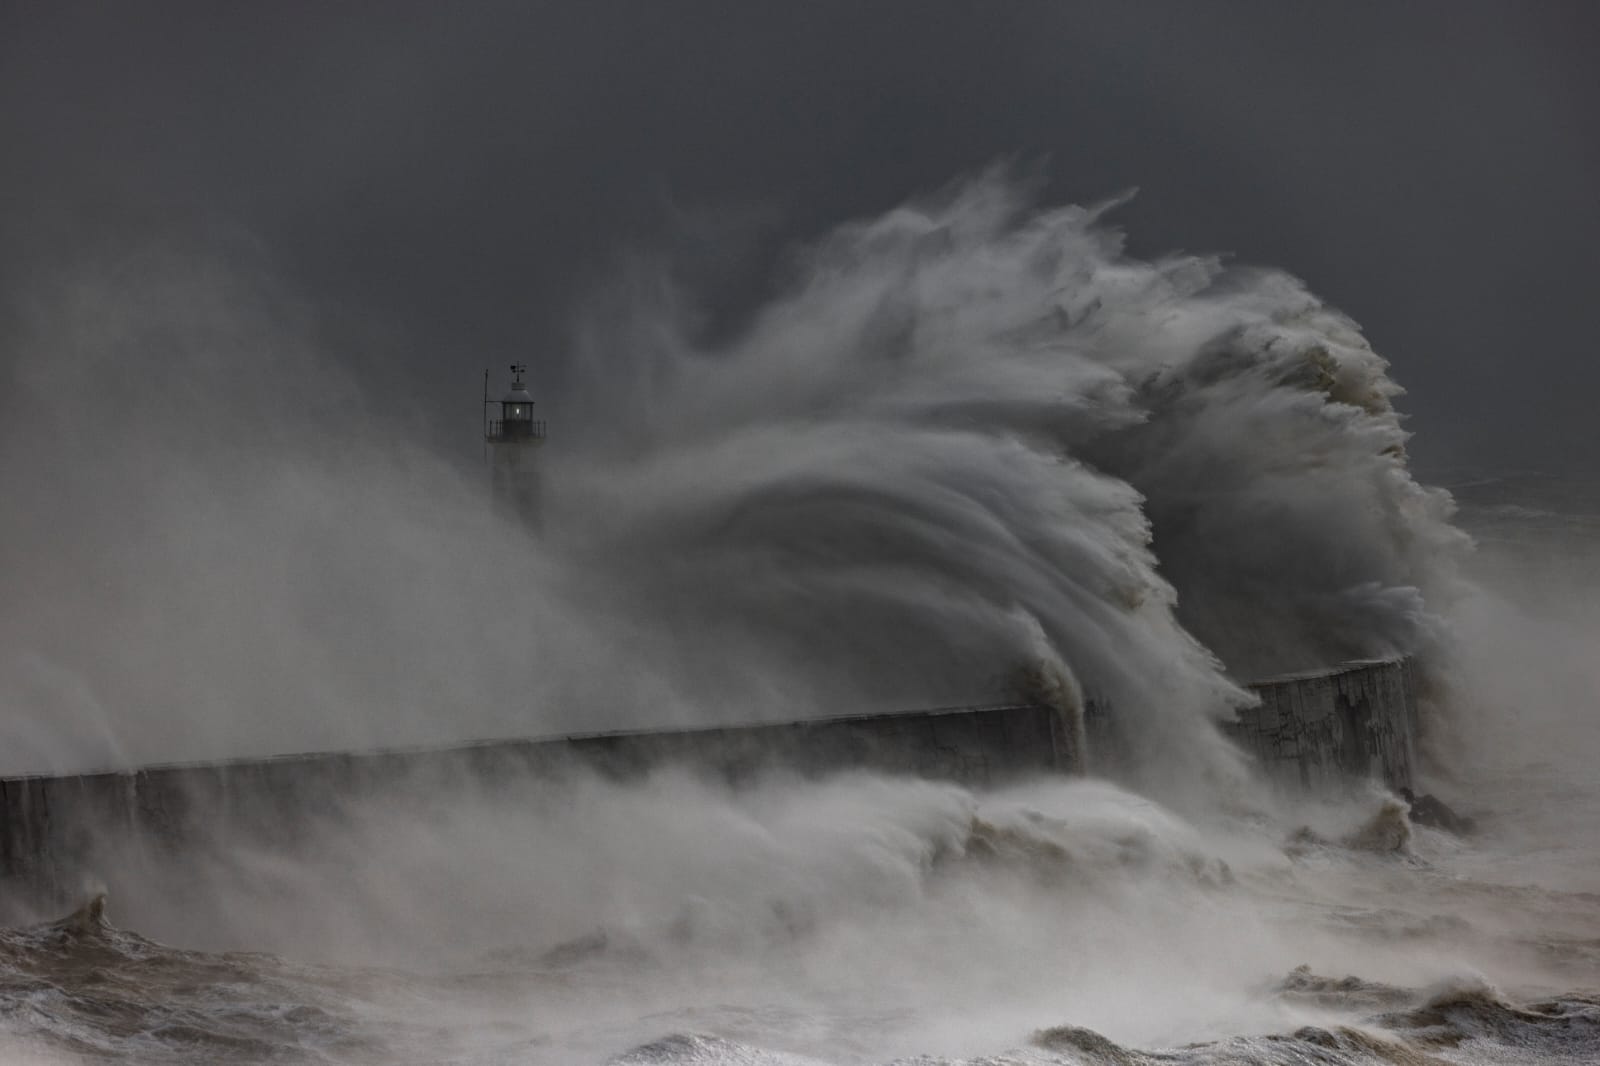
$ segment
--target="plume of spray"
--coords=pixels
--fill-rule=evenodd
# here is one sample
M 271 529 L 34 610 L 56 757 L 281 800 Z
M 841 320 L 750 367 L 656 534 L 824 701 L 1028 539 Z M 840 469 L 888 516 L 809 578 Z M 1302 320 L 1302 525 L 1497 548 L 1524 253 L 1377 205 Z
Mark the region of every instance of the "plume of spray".
M 642 266 L 582 337 L 579 381 L 568 403 L 584 457 L 569 471 L 574 515 L 612 513 L 598 541 L 588 525 L 568 527 L 597 553 L 639 561 L 625 581 L 660 602 L 717 601 L 704 615 L 729 621 L 718 645 L 737 648 L 744 633 L 880 698 L 910 693 L 938 701 L 1042 648 L 1072 682 L 1111 706 L 1130 746 L 1150 765 L 1227 772 L 1210 725 L 1245 698 L 1229 680 L 1427 648 L 1443 634 L 1433 603 L 1452 596 L 1465 539 L 1449 526 L 1449 496 L 1417 485 L 1406 468 L 1395 386 L 1355 325 L 1280 272 L 1230 268 L 1214 257 L 1174 256 L 1150 263 L 1131 258 L 1100 207 L 1037 210 L 1025 187 L 998 170 L 875 220 L 845 226 L 796 256 L 776 294 L 731 341 L 697 345 L 694 308 L 665 273 Z
M 44 771 L 454 738 L 493 726 L 481 711 L 485 694 L 525 682 L 526 646 L 582 642 L 575 625 L 555 626 L 525 612 L 493 627 L 483 621 L 505 584 L 497 565 L 537 566 L 516 534 L 488 518 L 479 493 L 444 462 L 410 445 L 381 405 L 391 398 L 362 390 L 316 350 L 309 309 L 263 271 L 254 252 L 232 248 L 223 253 L 153 248 L 40 282 L 13 341 L 0 484 L 9 502 L 0 539 L 6 743 L 0 745 L 6 772 Z
M 998 170 L 875 220 L 845 225 L 794 257 L 776 292 L 735 338 L 705 345 L 669 272 L 635 267 L 581 325 L 550 464 L 542 542 L 491 517 L 478 482 L 406 441 L 398 420 L 317 350 L 310 313 L 259 272 L 163 252 L 96 270 L 43 293 L 20 340 L 0 486 L 8 499 L 4 606 L 11 752 L 30 769 L 612 726 L 760 719 L 982 700 L 1000 695 L 1020 667 L 1048 659 L 1064 690 L 1105 700 L 1156 781 L 1201 780 L 1238 769 L 1212 725 L 1246 699 L 1232 675 L 1422 647 L 1437 627 L 1423 603 L 1451 583 L 1448 501 L 1410 480 L 1384 366 L 1350 323 L 1285 276 L 1188 256 L 1136 261 L 1097 208 L 1035 209 L 1025 187 Z M 96 396 L 111 397 L 112 438 L 81 431 Z
M 24 771 L 619 727 L 759 720 L 997 699 L 1023 673 L 1064 707 L 1109 706 L 1139 790 L 1191 810 L 1230 797 L 1245 768 L 1215 726 L 1248 698 L 1239 679 L 1338 659 L 1431 649 L 1464 541 L 1449 528 L 1449 500 L 1411 480 L 1387 370 L 1350 323 L 1284 275 L 1191 256 L 1136 260 L 1098 208 L 1036 208 L 1025 186 L 996 171 L 877 219 L 844 226 L 794 256 L 772 295 L 735 336 L 708 342 L 668 266 L 636 262 L 581 320 L 548 451 L 540 537 L 495 516 L 481 479 L 408 442 L 404 418 L 318 351 L 312 313 L 260 272 L 189 255 L 151 254 L 42 287 L 12 363 L 1 459 L 1 754 Z M 355 941 L 422 958 L 514 942 L 543 967 L 551 945 L 663 960 L 659 989 L 732 986 L 727 961 L 773 943 L 789 974 L 794 938 L 815 938 L 785 994 L 796 1001 L 949 1002 L 965 965 L 1013 1004 L 1022 989 L 1097 988 L 1128 959 L 1128 929 L 1153 929 L 1135 983 L 1168 981 L 1196 1019 L 1216 1016 L 1211 987 L 1301 961 L 1246 901 L 1212 893 L 1233 876 L 1194 829 L 1147 800 L 1102 783 L 1048 781 L 997 794 L 855 775 L 827 782 L 764 781 L 745 791 L 666 773 L 626 788 L 583 778 L 355 800 L 305 828 L 293 861 L 272 843 L 223 839 L 179 863 L 127 849 L 147 891 L 112 890 L 130 924 L 159 937 L 340 955 Z M 1216 967 L 1206 981 L 1174 980 L 1169 951 L 1177 943 Z M 112 398 L 115 436 L 83 432 L 86 404 Z M 1116 1019 L 1136 998 L 1120 985 L 1085 1015 Z M 995 1024 L 1010 1032 L 1049 1015 L 1034 1001 Z M 706 964 L 686 981 L 682 961 L 705 949 Z

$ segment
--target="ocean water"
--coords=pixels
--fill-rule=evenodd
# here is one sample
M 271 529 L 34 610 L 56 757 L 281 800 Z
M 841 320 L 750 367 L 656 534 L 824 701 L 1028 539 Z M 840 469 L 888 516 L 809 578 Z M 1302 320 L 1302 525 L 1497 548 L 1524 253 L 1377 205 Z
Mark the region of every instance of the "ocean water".
M 1458 760 L 1427 781 L 1475 826 L 1464 835 L 1410 823 L 1401 805 L 1374 788 L 1318 799 L 1242 794 L 1220 807 L 1175 810 L 1108 781 L 1056 778 L 992 792 L 856 773 L 819 781 L 774 778 L 733 787 L 666 771 L 635 785 L 570 781 L 560 793 L 459 797 L 405 813 L 350 809 L 297 852 L 293 878 L 274 874 L 274 855 L 190 857 L 151 888 L 176 901 L 89 899 L 73 916 L 0 933 L 0 1045 L 8 1062 L 623 1063 L 704 1064 L 1593 1063 L 1600 1060 L 1600 783 L 1590 707 L 1533 706 L 1578 684 L 1588 664 L 1570 662 L 1574 677 L 1523 684 L 1524 704 L 1470 743 L 1429 742 L 1434 756 Z M 1486 590 L 1514 575 L 1496 618 L 1515 608 L 1529 627 L 1580 625 L 1534 576 L 1580 575 L 1600 558 L 1575 482 L 1519 476 L 1458 485 L 1463 524 L 1480 539 L 1471 572 Z M 119 922 L 119 907 L 147 915 L 165 936 Z M 1556 673 L 1566 647 L 1527 653 Z
M 0 668 L 0 773 L 33 772 L 594 728 L 774 719 L 981 698 L 1025 672 L 1071 711 L 1089 692 L 1113 707 L 1124 755 L 1115 780 L 1048 778 L 993 791 L 862 773 L 725 783 L 667 770 L 627 786 L 584 778 L 342 805 L 271 840 L 215 839 L 176 855 L 154 851 L 82 885 L 77 909 L 0 930 L 0 1061 L 24 1063 L 1147 1063 L 1590 1063 L 1600 1061 L 1600 703 L 1600 491 L 1583 479 L 1445 471 L 1414 478 L 1386 364 L 1351 322 L 1287 275 L 1196 256 L 1134 261 L 1101 208 L 1040 208 L 998 173 L 820 239 L 737 335 L 708 341 L 669 273 L 629 273 L 575 334 L 574 364 L 550 436 L 539 539 L 485 507 L 481 483 L 404 440 L 258 286 L 219 265 L 148 260 L 39 293 L 0 453 Z M 1423 787 L 1475 823 L 1464 835 L 1410 822 L 1403 804 L 1366 782 L 1322 797 L 1275 793 L 1216 728 L 1247 697 L 1235 679 L 1393 653 L 1416 655 L 1425 675 Z M 92 382 L 122 396 L 122 448 L 82 446 L 50 400 Z M 44 435 L 63 443 L 46 470 L 17 443 Z
M 117 901 L 94 898 L 69 918 L 0 933 L 0 993 L 6 1061 L 434 1063 L 1586 1063 L 1600 1047 L 1600 893 L 1589 813 L 1600 798 L 1592 779 L 1559 779 L 1546 767 L 1508 767 L 1458 804 L 1480 823 L 1468 837 L 1409 824 L 1400 806 L 1371 794 L 1299 809 L 1187 817 L 1104 781 L 1052 779 L 989 794 L 912 780 L 849 776 L 819 782 L 767 781 L 735 791 L 668 775 L 627 788 L 594 782 L 565 804 L 441 810 L 433 824 L 390 825 L 365 811 L 294 886 L 332 913 L 300 914 L 243 881 L 260 867 L 202 874 L 209 900 L 225 890 L 261 930 L 231 950 L 181 948 L 117 923 Z M 339 855 L 408 882 L 404 887 L 341 886 Z M 438 860 L 467 864 L 459 880 L 417 885 Z M 158 923 L 181 931 L 185 918 L 167 913 Z

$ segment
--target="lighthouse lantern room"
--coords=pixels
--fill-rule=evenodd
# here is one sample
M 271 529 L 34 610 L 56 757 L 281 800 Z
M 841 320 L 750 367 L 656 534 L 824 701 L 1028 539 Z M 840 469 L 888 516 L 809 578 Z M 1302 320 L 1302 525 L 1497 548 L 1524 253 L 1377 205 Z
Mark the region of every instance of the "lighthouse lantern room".
M 527 370 L 526 364 L 513 364 L 509 367 L 513 375 L 510 387 L 498 403 L 498 413 L 490 410 L 496 404 L 488 399 L 488 371 L 485 372 L 484 395 L 485 439 L 489 445 L 542 441 L 545 435 L 545 422 L 533 418 L 534 402 L 526 387 L 523 377 Z M 497 413 L 499 418 L 492 417 Z

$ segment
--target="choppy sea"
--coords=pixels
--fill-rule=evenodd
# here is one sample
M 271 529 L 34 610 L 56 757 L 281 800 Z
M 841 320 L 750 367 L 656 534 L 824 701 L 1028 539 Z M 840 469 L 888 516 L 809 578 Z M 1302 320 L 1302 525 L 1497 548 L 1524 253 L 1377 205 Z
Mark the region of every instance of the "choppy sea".
M 1464 647 L 1504 657 L 1504 670 L 1475 665 L 1477 716 L 1449 719 L 1425 738 L 1431 791 L 1474 824 L 1467 833 L 1412 823 L 1402 804 L 1373 787 L 1325 798 L 1219 796 L 1213 805 L 1172 810 L 1105 780 L 1052 780 L 985 794 L 923 781 L 853 774 L 822 781 L 774 779 L 731 787 L 666 773 L 629 787 L 591 782 L 568 796 L 509 807 L 505 799 L 449 802 L 422 819 L 354 810 L 306 868 L 286 869 L 269 855 L 238 856 L 151 882 L 149 899 L 102 898 L 88 885 L 77 913 L 0 932 L 0 1060 L 7 1063 L 828 1064 L 1502 1064 L 1600 1063 L 1600 670 L 1584 655 L 1599 634 L 1600 496 L 1594 486 L 1542 477 L 1446 477 L 1480 546 L 1472 563 L 1486 606 L 1458 611 Z

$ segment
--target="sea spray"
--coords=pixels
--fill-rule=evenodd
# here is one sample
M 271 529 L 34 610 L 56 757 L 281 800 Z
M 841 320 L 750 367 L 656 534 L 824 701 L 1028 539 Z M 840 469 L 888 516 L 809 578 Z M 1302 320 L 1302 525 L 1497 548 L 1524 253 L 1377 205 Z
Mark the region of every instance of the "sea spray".
M 412 975 L 386 992 L 384 1052 L 462 1059 L 485 1012 L 498 1019 L 496 1054 L 571 1062 L 570 1047 L 624 1052 L 698 1019 L 848 1061 L 927 1051 L 988 1054 L 1048 1025 L 1081 1025 L 1140 1046 L 1300 1024 L 1250 992 L 1302 963 L 1404 985 L 1444 967 L 1408 944 L 1381 956 L 1353 928 L 1387 930 L 1408 916 L 1330 908 L 1306 882 L 1316 861 L 1349 880 L 1402 865 L 1355 849 L 1291 860 L 1270 812 L 1232 803 L 1249 767 L 1217 733 L 1256 670 L 1432 647 L 1456 579 L 1448 499 L 1410 479 L 1386 369 L 1352 325 L 1287 276 L 1190 256 L 1136 260 L 1099 208 L 1040 208 L 999 172 L 828 235 L 801 252 L 741 329 L 707 341 L 669 274 L 632 274 L 604 318 L 580 324 L 551 440 L 545 526 L 539 537 L 493 516 L 479 479 L 409 441 L 406 420 L 316 349 L 313 329 L 234 264 L 155 257 L 135 271 L 93 265 L 60 292 L 44 286 L 22 354 L 7 441 L 59 440 L 47 470 L 14 447 L 0 461 L 6 552 L 7 753 L 34 769 L 588 729 L 754 720 L 956 703 L 1005 693 L 1030 671 L 1058 695 L 1091 770 L 1115 769 L 1163 804 L 1102 783 L 1057 781 L 997 795 L 859 774 L 822 782 L 763 780 L 740 792 L 670 775 L 633 788 L 564 779 L 493 795 L 470 782 L 389 805 L 338 805 L 281 840 L 218 839 L 191 854 L 144 856 L 119 907 L 142 932 L 181 943 L 455 969 L 424 997 L 466 1016 L 418 1031 Z M 118 387 L 120 447 L 100 448 L 48 400 Z M 1440 958 L 1455 950 L 1455 925 L 1425 930 Z M 1086 727 L 1090 704 L 1107 709 L 1105 741 Z
M 1146 262 L 1129 257 L 1099 208 L 1038 209 L 1003 173 L 993 173 L 870 221 L 844 226 L 795 258 L 781 288 L 734 338 L 699 344 L 691 302 L 664 276 L 631 284 L 582 335 L 580 377 L 571 400 L 589 467 L 568 484 L 587 501 L 572 512 L 612 512 L 604 556 L 638 560 L 629 584 L 676 606 L 739 621 L 719 634 L 739 660 L 767 655 L 822 664 L 874 699 L 993 683 L 997 664 L 1028 657 L 1060 664 L 1110 708 L 1113 740 L 1159 771 L 1147 783 L 1225 776 L 1228 757 L 1212 740 L 1210 723 L 1245 698 L 1228 680 L 1339 660 L 1432 649 L 1443 630 L 1429 599 L 1450 600 L 1465 539 L 1449 526 L 1449 497 L 1421 487 L 1407 474 L 1395 386 L 1354 325 L 1285 275 L 1187 255 Z
M 306 309 L 251 269 L 166 254 L 85 274 L 38 296 L 7 432 L 63 442 L 48 476 L 14 447 L 0 463 L 9 549 L 26 552 L 0 608 L 18 713 L 7 718 L 15 769 L 402 743 L 590 728 L 772 719 L 994 699 L 1041 661 L 1110 709 L 1109 735 L 1145 786 L 1201 798 L 1242 771 L 1213 725 L 1248 697 L 1233 680 L 1268 665 L 1424 648 L 1439 629 L 1429 598 L 1448 595 L 1454 547 L 1446 500 L 1407 475 L 1392 383 L 1353 325 L 1286 276 L 1193 256 L 1132 259 L 1099 208 L 1039 208 L 1001 171 L 869 220 L 843 226 L 793 256 L 774 293 L 731 338 L 700 342 L 690 296 L 635 270 L 604 318 L 579 328 L 551 447 L 543 540 L 493 519 L 477 485 L 409 442 L 381 393 L 355 382 L 315 349 Z M 106 451 L 67 431 L 52 399 L 110 381 L 119 389 L 119 448 Z M 87 573 L 104 589 L 90 602 L 77 591 Z

